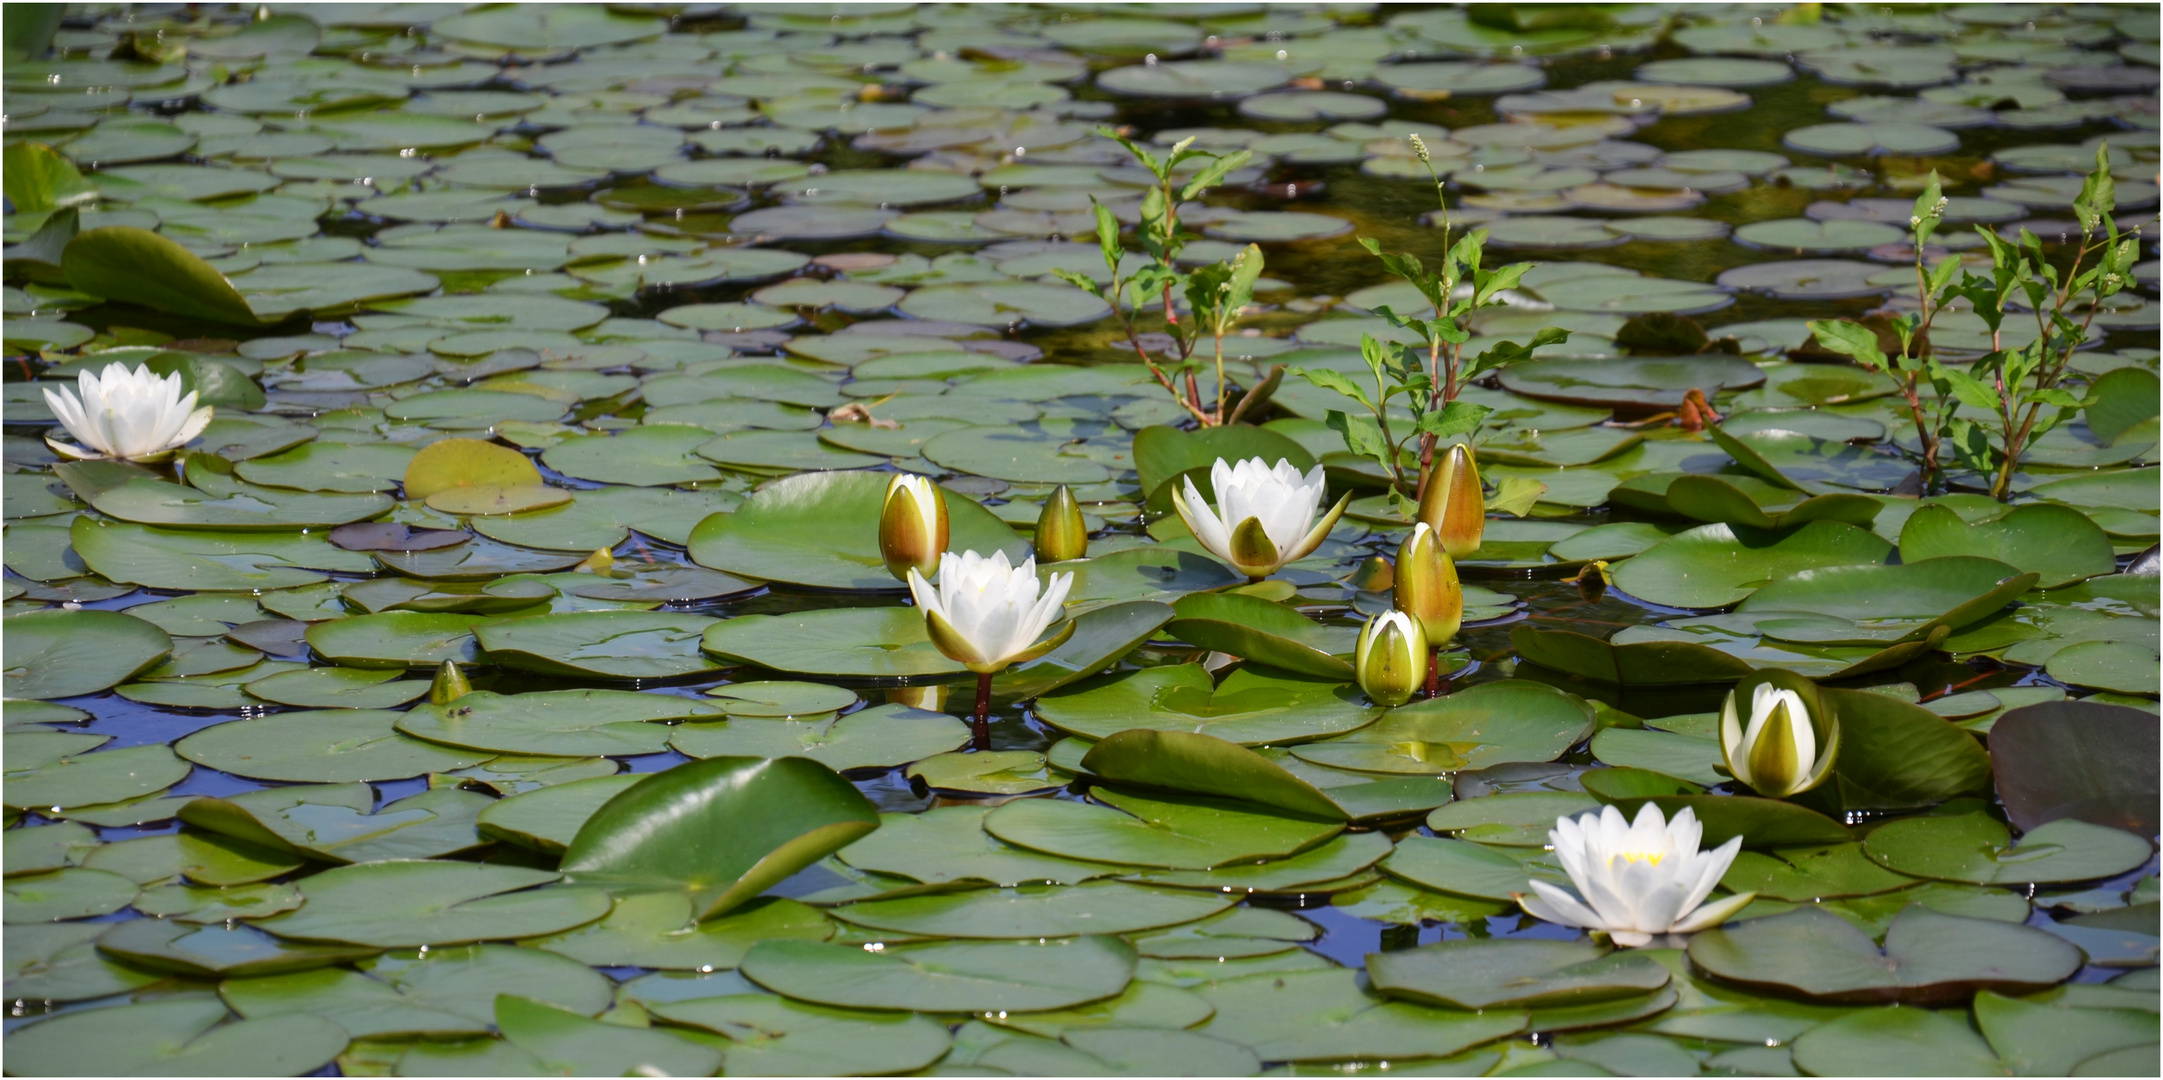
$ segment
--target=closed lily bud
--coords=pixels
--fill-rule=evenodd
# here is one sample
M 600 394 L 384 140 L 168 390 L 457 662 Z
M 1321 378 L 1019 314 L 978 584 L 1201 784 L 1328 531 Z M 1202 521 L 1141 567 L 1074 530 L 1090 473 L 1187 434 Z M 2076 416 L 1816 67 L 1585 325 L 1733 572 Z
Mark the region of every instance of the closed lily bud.
M 1066 485 L 1060 485 L 1043 507 L 1035 528 L 1034 547 L 1036 558 L 1045 564 L 1083 558 L 1086 554 L 1089 540 L 1087 528 L 1078 503 Z
M 906 583 L 911 570 L 927 578 L 936 574 L 949 540 L 949 521 L 943 493 L 928 477 L 903 473 L 890 480 L 884 499 L 879 530 L 880 552 L 887 568 L 894 577 Z
M 1437 534 L 1424 522 L 1419 522 L 1398 550 L 1393 602 L 1396 610 L 1413 617 L 1429 642 L 1436 645 L 1444 644 L 1457 634 L 1463 619 L 1463 591 L 1452 559 L 1443 551 Z
M 448 704 L 473 690 L 470 681 L 455 661 L 446 660 L 440 666 L 431 684 L 428 695 L 429 703 L 439 705 Z
M 1736 779 L 1765 797 L 1782 798 L 1805 792 L 1822 784 L 1830 777 L 1840 742 L 1839 724 L 1810 681 L 1788 671 L 1767 668 L 1744 679 L 1727 697 L 1721 713 L 1721 745 L 1727 768 Z
M 1429 662 L 1428 642 L 1417 621 L 1399 610 L 1372 617 L 1363 628 L 1357 642 L 1354 667 L 1358 683 L 1369 698 L 1378 704 L 1392 706 L 1406 703 L 1425 684 Z
M 1481 543 L 1485 519 L 1484 495 L 1473 452 L 1462 444 L 1454 444 L 1437 459 L 1425 490 L 1421 493 L 1418 518 L 1437 533 L 1443 551 L 1452 559 L 1461 558 L 1477 550 Z

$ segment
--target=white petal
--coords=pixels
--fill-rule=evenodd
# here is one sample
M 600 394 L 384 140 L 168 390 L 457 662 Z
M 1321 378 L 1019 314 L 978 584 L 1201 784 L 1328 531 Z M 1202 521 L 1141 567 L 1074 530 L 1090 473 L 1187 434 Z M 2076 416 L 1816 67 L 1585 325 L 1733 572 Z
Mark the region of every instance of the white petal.
M 1547 882 L 1535 880 L 1530 882 L 1533 894 L 1519 896 L 1519 903 L 1530 913 L 1541 919 L 1561 925 L 1597 929 L 1605 929 L 1603 921 L 1598 914 L 1575 897 Z
M 1698 908 L 1671 928 L 1674 933 L 1690 933 L 1706 929 L 1717 925 L 1745 907 L 1753 900 L 1756 894 L 1753 892 L 1738 894 Z

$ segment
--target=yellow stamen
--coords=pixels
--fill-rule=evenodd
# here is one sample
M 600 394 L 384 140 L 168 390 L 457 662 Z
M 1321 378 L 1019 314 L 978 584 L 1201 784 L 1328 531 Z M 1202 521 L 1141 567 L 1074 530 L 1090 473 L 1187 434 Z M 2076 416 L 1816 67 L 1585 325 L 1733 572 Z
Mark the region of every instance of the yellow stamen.
M 1616 857 L 1631 863 L 1645 862 L 1652 865 L 1658 865 L 1664 856 L 1665 852 L 1621 852 Z

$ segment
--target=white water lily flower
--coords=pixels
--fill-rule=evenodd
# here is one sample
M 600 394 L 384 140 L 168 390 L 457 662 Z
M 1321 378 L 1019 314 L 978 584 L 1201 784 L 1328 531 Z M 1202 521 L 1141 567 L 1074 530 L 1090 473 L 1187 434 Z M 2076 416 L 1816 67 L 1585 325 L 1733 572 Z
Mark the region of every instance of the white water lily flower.
M 986 557 L 972 551 L 943 554 L 936 588 L 912 568 L 907 579 L 916 603 L 924 611 L 930 638 L 943 654 L 982 675 L 998 671 L 1011 663 L 1037 658 L 1062 643 L 1073 633 L 1073 622 L 1051 638 L 1038 640 L 1063 615 L 1063 603 L 1074 581 L 1071 573 L 1053 574 L 1041 595 L 1033 556 L 1015 568 L 1002 551 Z
M 1738 699 L 1741 689 L 1729 693 L 1722 710 L 1721 734 L 1723 753 L 1727 766 L 1736 779 L 1766 797 L 1783 798 L 1814 788 L 1829 778 L 1838 742 L 1838 726 L 1827 724 L 1829 737 L 1822 745 L 1816 725 L 1826 718 L 1814 716 L 1800 692 L 1762 681 L 1750 691 L 1748 723 L 1741 718 Z
M 182 378 L 177 374 L 158 376 L 145 365 L 132 370 L 115 361 L 98 374 L 84 370 L 77 379 L 80 396 L 64 387 L 43 389 L 46 402 L 61 424 L 82 445 L 74 446 L 47 438 L 48 444 L 58 453 L 77 459 L 114 458 L 143 461 L 170 452 L 195 438 L 212 419 L 213 407 L 196 408 L 196 392 L 182 393 Z
M 1740 894 L 1700 907 L 1740 851 L 1740 836 L 1711 851 L 1700 851 L 1702 830 L 1691 809 L 1683 808 L 1670 823 L 1655 804 L 1647 802 L 1632 824 L 1612 805 L 1576 818 L 1560 817 L 1548 840 L 1579 895 L 1542 881 L 1531 881 L 1533 895 L 1513 894 L 1526 912 L 1549 922 L 1606 932 L 1618 946 L 1644 946 L 1657 935 L 1688 933 L 1714 927 L 1754 899 L 1755 893 Z
M 1245 459 L 1234 465 L 1220 457 L 1212 467 L 1211 478 L 1218 502 L 1213 512 L 1190 477 L 1172 495 L 1174 507 L 1198 541 L 1207 549 L 1253 579 L 1264 578 L 1316 549 L 1342 514 L 1351 497 L 1347 494 L 1319 522 L 1315 521 L 1325 489 L 1323 466 L 1317 465 L 1303 476 L 1288 460 L 1280 459 L 1272 469 L 1262 458 Z

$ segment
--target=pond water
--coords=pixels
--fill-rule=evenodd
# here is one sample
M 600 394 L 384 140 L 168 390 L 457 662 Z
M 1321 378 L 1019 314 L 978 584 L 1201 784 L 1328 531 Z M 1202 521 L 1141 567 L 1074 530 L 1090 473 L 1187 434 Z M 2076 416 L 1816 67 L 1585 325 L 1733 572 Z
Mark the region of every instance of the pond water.
M 2157 17 L 2153 5 L 746 5 L 9 5 L 5 40 L 5 923 L 10 1073 L 791 1075 L 2157 1073 Z M 1486 513 L 1455 559 L 1464 625 L 1439 646 L 1440 694 L 1386 708 L 1354 642 L 1392 604 L 1419 461 L 1357 451 L 1373 353 L 1430 364 L 1427 299 L 1370 251 L 1413 253 L 1434 274 L 1469 230 L 1484 230 L 1483 271 L 1533 264 L 1447 321 L 1477 373 L 1449 393 Z M 898 472 L 938 479 L 953 547 L 1022 557 L 1070 492 L 1089 548 L 1038 573 L 1071 574 L 1072 638 L 995 676 L 981 734 L 967 670 L 942 654 L 879 550 L 885 485 Z M 1695 897 L 1738 905 L 1717 930 L 1659 917 L 1647 948 L 1530 915 L 1511 898 L 1539 884 L 1594 899 L 1548 831 L 1603 805 L 1690 815 L 1743 849 Z M 1290 560 L 1243 575 L 1173 505 L 1223 455 L 1319 469 L 1341 514 Z M 47 392 L 116 361 L 178 378 L 215 416 L 178 454 L 70 463 Z M 1770 684 L 1793 697 L 1816 783 L 1781 791 L 1778 762 L 1723 748 L 1721 705 Z M 2114 262 L 2067 297 L 2007 287 L 2026 234 L 2029 276 Z M 2009 364 L 2031 423 L 2009 464 L 1992 386 Z M 1186 283 L 1239 260 L 1252 290 L 1216 313 Z M 1695 863 L 1639 841 L 1618 864 L 1636 882 Z M 1152 259 L 1169 183 L 1185 247 Z M 1401 438 L 1427 403 L 1406 393 L 1388 411 Z

